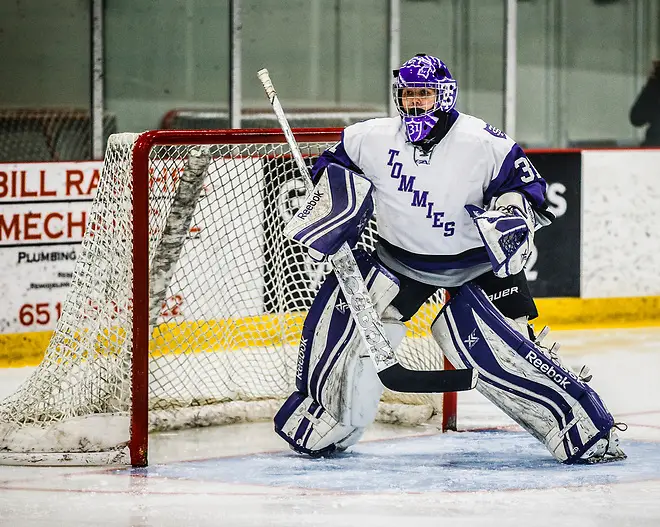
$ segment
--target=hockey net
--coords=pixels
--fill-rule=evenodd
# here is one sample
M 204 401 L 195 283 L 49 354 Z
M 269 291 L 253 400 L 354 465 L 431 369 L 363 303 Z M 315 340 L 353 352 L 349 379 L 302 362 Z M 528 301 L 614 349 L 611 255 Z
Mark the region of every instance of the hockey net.
M 141 134 L 115 134 L 109 139 L 102 174 L 69 293 L 42 363 L 16 392 L 0 403 L 0 463 L 119 463 L 146 464 L 148 432 L 272 418 L 284 398 L 294 390 L 298 341 L 304 316 L 330 266 L 311 262 L 302 248 L 282 236 L 283 226 L 303 201 L 305 186 L 279 130 L 237 130 L 233 131 L 158 131 Z M 451 428 L 455 418 L 455 394 L 443 396 L 404 395 L 385 392 L 377 418 L 384 422 L 415 424 L 431 419 Z M 439 308 L 439 298 L 432 299 L 408 325 L 410 331 L 396 354 L 404 366 L 413 369 L 443 369 L 444 361 L 428 329 Z M 339 131 L 296 130 L 302 152 L 308 163 L 339 138 Z M 373 249 L 377 226 L 373 220 L 360 243 Z

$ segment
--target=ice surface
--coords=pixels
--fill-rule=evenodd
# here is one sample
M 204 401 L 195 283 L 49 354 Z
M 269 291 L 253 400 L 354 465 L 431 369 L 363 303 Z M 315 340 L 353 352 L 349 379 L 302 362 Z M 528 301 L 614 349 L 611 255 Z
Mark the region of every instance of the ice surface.
M 564 361 L 569 365 L 589 364 L 594 375 L 591 385 L 601 393 L 616 419 L 630 426 L 620 437 L 629 460 L 594 466 L 566 466 L 556 463 L 545 449 L 477 393 L 459 394 L 459 428 L 465 432 L 439 434 L 433 426 L 408 428 L 380 425 L 370 428 L 364 440 L 344 454 L 332 459 L 310 460 L 290 453 L 268 422 L 153 434 L 150 447 L 150 466 L 146 469 L 0 467 L 0 526 L 281 526 L 361 526 L 395 527 L 447 525 L 453 527 L 557 526 L 578 527 L 660 526 L 660 327 L 557 332 L 553 337 L 561 342 Z M 31 369 L 0 370 L 0 396 L 11 392 Z

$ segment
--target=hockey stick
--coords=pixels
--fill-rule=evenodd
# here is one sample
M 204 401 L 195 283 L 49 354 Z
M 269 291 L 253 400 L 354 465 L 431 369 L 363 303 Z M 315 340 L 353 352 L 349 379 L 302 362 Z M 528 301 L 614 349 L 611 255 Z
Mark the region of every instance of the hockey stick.
M 406 369 L 399 363 L 386 335 L 383 325 L 375 309 L 350 247 L 345 242 L 335 254 L 330 257 L 338 282 L 348 304 L 360 335 L 374 364 L 379 377 L 384 386 L 393 391 L 415 393 L 438 393 L 470 390 L 476 385 L 477 373 L 474 369 L 423 371 Z M 298 168 L 304 179 L 308 191 L 314 187 L 300 150 L 274 88 L 267 69 L 262 69 L 257 73 L 284 134 Z

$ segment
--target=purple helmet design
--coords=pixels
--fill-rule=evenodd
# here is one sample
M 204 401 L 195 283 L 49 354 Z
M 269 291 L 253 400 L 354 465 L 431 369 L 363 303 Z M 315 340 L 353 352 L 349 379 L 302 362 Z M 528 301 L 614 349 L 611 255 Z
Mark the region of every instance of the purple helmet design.
M 392 87 L 394 101 L 401 116 L 406 126 L 408 138 L 412 142 L 420 141 L 426 137 L 439 119 L 435 114 L 436 111 L 449 112 L 453 109 L 456 103 L 458 87 L 445 64 L 437 58 L 426 54 L 418 54 L 404 63 L 399 70 L 394 70 L 394 79 Z M 433 105 L 428 108 L 414 105 L 404 108 L 403 93 L 405 88 L 431 88 L 435 97 Z

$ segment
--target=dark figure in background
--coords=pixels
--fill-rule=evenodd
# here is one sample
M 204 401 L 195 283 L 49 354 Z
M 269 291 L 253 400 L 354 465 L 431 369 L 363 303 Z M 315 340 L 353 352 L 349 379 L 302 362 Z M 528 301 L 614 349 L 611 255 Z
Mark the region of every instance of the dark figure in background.
M 660 146 L 660 60 L 654 60 L 651 73 L 647 82 L 635 101 L 630 111 L 630 120 L 631 124 L 637 127 L 648 125 L 645 138 L 640 146 Z

